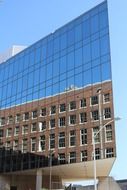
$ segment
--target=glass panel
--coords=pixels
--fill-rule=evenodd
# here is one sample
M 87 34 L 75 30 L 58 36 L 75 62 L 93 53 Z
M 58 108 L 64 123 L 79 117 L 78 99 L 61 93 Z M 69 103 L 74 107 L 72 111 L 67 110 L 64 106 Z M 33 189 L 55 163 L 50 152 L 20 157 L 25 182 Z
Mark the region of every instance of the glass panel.
M 72 45 L 73 43 L 74 45 L 74 30 L 70 30 L 68 33 L 68 38 L 67 36 L 68 42 L 68 46 Z
M 90 44 L 87 44 L 87 45 L 83 47 L 83 61 L 85 64 L 90 61 L 91 61 L 91 49 Z
M 101 56 L 105 55 L 105 54 L 109 53 L 110 49 L 109 51 L 109 36 L 107 35 L 105 36 L 104 37 L 100 39 L 101 52 Z
M 108 15 L 107 11 L 103 11 L 104 12 L 101 12 L 99 17 L 100 21 L 99 19 L 100 30 L 101 29 L 105 28 L 108 24 Z
M 81 48 L 75 51 L 75 67 L 77 67 L 81 65 L 82 65 L 82 48 Z
M 110 62 L 106 62 L 108 63 L 102 64 L 102 81 L 106 80 L 111 79 L 111 67 Z
M 99 57 L 100 55 L 100 49 L 99 40 L 95 40 L 97 41 L 93 41 L 91 45 L 92 49 L 92 59 L 95 59 Z
M 79 25 L 75 27 L 75 42 L 77 42 L 81 40 L 82 38 L 82 25 Z
M 92 34 L 98 32 L 99 28 L 99 20 L 98 15 L 96 15 L 92 17 L 91 20 L 91 32 Z
M 90 20 L 85 20 L 83 24 L 83 38 L 88 38 L 90 35 Z

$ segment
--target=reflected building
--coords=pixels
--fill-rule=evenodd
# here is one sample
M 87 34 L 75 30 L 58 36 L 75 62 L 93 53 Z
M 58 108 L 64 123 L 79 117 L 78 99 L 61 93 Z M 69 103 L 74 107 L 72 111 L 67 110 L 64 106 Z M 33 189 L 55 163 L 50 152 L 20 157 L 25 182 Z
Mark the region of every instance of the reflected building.
M 59 183 L 60 185 L 62 181 L 93 178 L 93 144 L 92 135 L 94 135 L 100 130 L 100 121 L 105 125 L 104 129 L 95 137 L 95 148 L 97 168 L 97 177 L 107 176 L 111 169 L 116 156 L 115 139 L 114 122 L 110 123 L 114 118 L 111 67 L 111 63 L 109 37 L 109 29 L 107 3 L 105 0 L 104 2 L 90 10 L 34 44 L 0 64 L 0 142 L 1 150 L 4 146 L 5 151 L 9 151 L 13 154 L 18 151 L 23 155 L 31 154 L 48 158 L 49 162 L 45 165 L 35 164 L 35 168 L 29 167 L 26 169 L 19 167 L 13 171 L 13 167 L 10 162 L 10 169 L 6 171 L 6 167 L 2 167 L 1 172 L 7 175 L 8 182 L 13 187 L 19 189 L 24 185 L 32 189 L 38 189 L 42 186 L 46 188 L 56 188 L 52 185 Z M 24 177 L 29 179 L 23 183 L 18 179 L 18 174 L 22 175 L 22 182 Z M 9 178 L 10 171 L 13 176 L 16 180 Z M 30 185 L 30 175 L 33 181 Z M 101 90 L 100 97 L 97 89 Z

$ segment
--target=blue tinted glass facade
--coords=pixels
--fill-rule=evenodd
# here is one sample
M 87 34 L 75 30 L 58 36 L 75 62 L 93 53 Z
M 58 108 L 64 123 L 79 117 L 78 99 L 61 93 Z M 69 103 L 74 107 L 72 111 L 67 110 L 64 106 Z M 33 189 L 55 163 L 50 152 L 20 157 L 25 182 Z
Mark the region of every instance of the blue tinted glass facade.
M 0 107 L 4 108 L 31 101 L 38 99 L 43 98 L 64 92 L 68 87 L 72 85 L 79 88 L 83 87 L 108 80 L 111 80 L 111 71 L 110 54 L 109 39 L 108 18 L 107 5 L 106 0 L 105 2 L 96 7 L 59 29 L 54 32 L 31 46 L 2 64 L 0 64 Z

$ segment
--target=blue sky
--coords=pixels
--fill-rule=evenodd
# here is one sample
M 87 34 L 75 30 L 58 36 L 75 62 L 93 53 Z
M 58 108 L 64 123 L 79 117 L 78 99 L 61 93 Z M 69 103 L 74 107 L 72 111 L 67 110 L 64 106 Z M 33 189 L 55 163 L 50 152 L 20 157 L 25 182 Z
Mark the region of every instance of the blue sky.
M 102 0 L 60 0 L 21 0 L 19 1 L 15 0 L 3 0 L 0 4 L 0 21 L 1 25 L 0 32 L 0 52 L 2 52 L 13 45 L 17 44 L 22 45 L 26 45 L 28 46 L 70 21 L 101 2 Z M 127 115 L 126 110 L 127 100 L 126 95 L 127 91 L 124 87 L 127 76 L 126 72 L 127 68 L 126 58 L 127 34 L 127 0 L 108 0 L 109 11 L 110 33 L 111 50 L 112 64 L 112 71 L 114 94 L 114 100 L 115 116 L 120 116 L 122 119 L 116 123 L 116 130 L 117 152 L 117 158 L 110 175 L 118 179 L 127 179 L 126 156 L 127 158 Z

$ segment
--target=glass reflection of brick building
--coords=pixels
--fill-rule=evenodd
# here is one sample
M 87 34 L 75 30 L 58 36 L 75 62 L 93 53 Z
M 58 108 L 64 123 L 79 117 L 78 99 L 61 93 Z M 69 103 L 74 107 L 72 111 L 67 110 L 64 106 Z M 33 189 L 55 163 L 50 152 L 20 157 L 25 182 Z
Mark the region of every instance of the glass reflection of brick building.
M 3 146 L 7 150 L 20 151 L 24 154 L 27 152 L 48 157 L 56 158 L 58 165 L 52 167 L 52 175 L 65 180 L 69 178 L 76 179 L 92 178 L 93 174 L 92 163 L 93 158 L 92 156 L 93 148 L 92 135 L 99 131 L 100 124 L 98 88 L 101 88 L 101 119 L 105 127 L 103 131 L 97 135 L 95 139 L 96 147 L 95 151 L 97 162 L 97 177 L 106 176 L 110 171 L 116 155 L 115 146 L 114 121 L 108 125 L 104 124 L 113 119 L 112 79 L 111 74 L 111 66 L 108 23 L 107 2 L 104 2 L 44 38 L 4 62 L 0 64 L 0 131 L 1 149 Z M 49 175 L 49 167 L 48 166 L 41 169 L 45 175 Z M 107 168 L 103 168 L 104 163 Z M 101 170 L 99 166 L 102 166 Z

